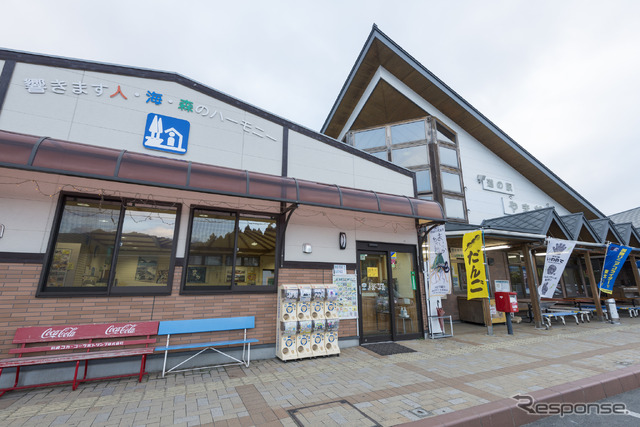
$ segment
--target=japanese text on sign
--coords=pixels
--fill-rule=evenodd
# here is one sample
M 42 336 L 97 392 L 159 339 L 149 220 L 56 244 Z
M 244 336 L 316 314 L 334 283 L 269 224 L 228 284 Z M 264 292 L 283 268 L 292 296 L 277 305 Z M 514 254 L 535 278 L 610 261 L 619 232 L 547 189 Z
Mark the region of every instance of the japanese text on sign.
M 146 98 L 144 103 L 159 106 L 165 102 L 171 104 L 177 103 L 177 110 L 186 113 L 193 113 L 205 118 L 231 123 L 242 128 L 243 132 L 259 138 L 265 138 L 277 142 L 277 138 L 269 134 L 262 128 L 251 122 L 230 117 L 217 109 L 201 104 L 197 104 L 188 99 L 179 99 L 165 98 L 164 94 L 151 90 L 147 90 L 145 95 L 123 87 L 119 85 L 111 88 L 103 83 L 91 84 L 79 81 L 69 83 L 58 79 L 47 81 L 42 78 L 24 78 L 25 89 L 30 94 L 45 94 L 49 92 L 59 95 L 65 95 L 68 89 L 73 94 L 79 96 L 88 96 L 92 94 L 96 97 L 101 97 L 104 93 L 114 100 L 129 101 L 132 94 L 134 98 Z
M 484 298 L 488 298 L 488 291 L 484 261 L 484 254 L 482 250 L 482 231 L 478 231 L 467 233 L 463 236 L 463 248 L 467 279 L 467 299 Z

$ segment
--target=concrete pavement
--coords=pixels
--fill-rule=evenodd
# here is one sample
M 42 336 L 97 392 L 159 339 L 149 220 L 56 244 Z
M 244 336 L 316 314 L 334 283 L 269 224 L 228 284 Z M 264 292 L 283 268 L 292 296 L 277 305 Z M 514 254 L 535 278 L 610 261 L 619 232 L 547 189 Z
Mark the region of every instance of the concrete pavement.
M 0 398 L 0 425 L 7 426 L 192 426 L 197 425 L 238 426 L 397 425 L 407 423 L 418 425 L 521 425 L 538 419 L 517 407 L 516 395 L 531 395 L 538 401 L 595 401 L 640 386 L 640 320 L 623 318 L 620 326 L 600 322 L 557 324 L 549 330 L 537 330 L 529 323 L 514 324 L 514 335 L 508 336 L 504 325 L 494 325 L 494 335 L 488 336 L 484 327 L 470 324 L 454 324 L 454 337 L 434 340 L 414 340 L 399 343 L 416 351 L 382 357 L 363 347 L 342 348 L 341 356 L 282 362 L 277 359 L 251 361 L 250 368 L 232 367 L 203 370 L 166 376 L 152 374 L 140 383 L 132 379 L 83 383 L 75 392 L 66 386 L 9 392 Z

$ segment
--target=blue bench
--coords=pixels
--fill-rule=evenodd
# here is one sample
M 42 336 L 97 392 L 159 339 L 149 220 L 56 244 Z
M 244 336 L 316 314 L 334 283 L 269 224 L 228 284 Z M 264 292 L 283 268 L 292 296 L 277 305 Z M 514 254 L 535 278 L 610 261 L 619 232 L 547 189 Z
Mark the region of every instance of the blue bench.
M 217 318 L 185 320 L 161 321 L 158 330 L 158 335 L 167 335 L 167 341 L 165 346 L 155 348 L 155 351 L 164 351 L 163 377 L 170 372 L 180 372 L 198 369 L 204 369 L 232 365 L 244 365 L 248 368 L 250 361 L 250 348 L 251 344 L 259 341 L 255 339 L 247 339 L 247 329 L 255 328 L 255 316 L 245 317 Z M 170 337 L 176 335 L 221 332 L 236 330 L 244 330 L 242 339 L 183 344 L 179 345 L 170 345 Z M 230 363 L 224 363 L 211 366 L 175 370 L 207 350 L 212 350 L 234 361 Z M 168 353 L 173 350 L 199 349 L 203 349 L 169 369 L 166 369 Z M 218 349 L 218 347 L 238 345 L 242 343 L 242 358 L 238 359 Z

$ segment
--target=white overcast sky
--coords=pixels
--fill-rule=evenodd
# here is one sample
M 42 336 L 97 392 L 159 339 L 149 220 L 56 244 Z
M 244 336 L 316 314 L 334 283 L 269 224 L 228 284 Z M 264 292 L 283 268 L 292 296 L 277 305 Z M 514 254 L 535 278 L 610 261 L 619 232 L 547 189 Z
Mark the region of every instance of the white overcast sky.
M 175 72 L 319 132 L 374 23 L 386 34 L 600 210 L 608 215 L 640 206 L 640 0 L 501 0 L 337 1 L 223 1 L 129 0 L 92 1 L 70 0 L 3 0 L 1 7 L 0 47 L 46 54 Z

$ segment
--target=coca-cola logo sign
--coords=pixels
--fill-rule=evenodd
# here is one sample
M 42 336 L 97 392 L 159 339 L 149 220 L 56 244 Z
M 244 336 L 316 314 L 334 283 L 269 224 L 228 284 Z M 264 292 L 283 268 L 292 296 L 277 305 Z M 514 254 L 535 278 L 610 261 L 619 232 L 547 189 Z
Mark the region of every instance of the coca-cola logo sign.
M 135 333 L 137 324 L 124 324 L 126 325 L 119 326 L 111 325 L 106 328 L 105 333 L 107 335 L 126 335 Z
M 67 338 L 74 337 L 78 328 L 76 327 L 67 327 L 62 329 L 58 329 L 48 328 L 41 334 L 41 338 L 45 339 L 46 338 Z

